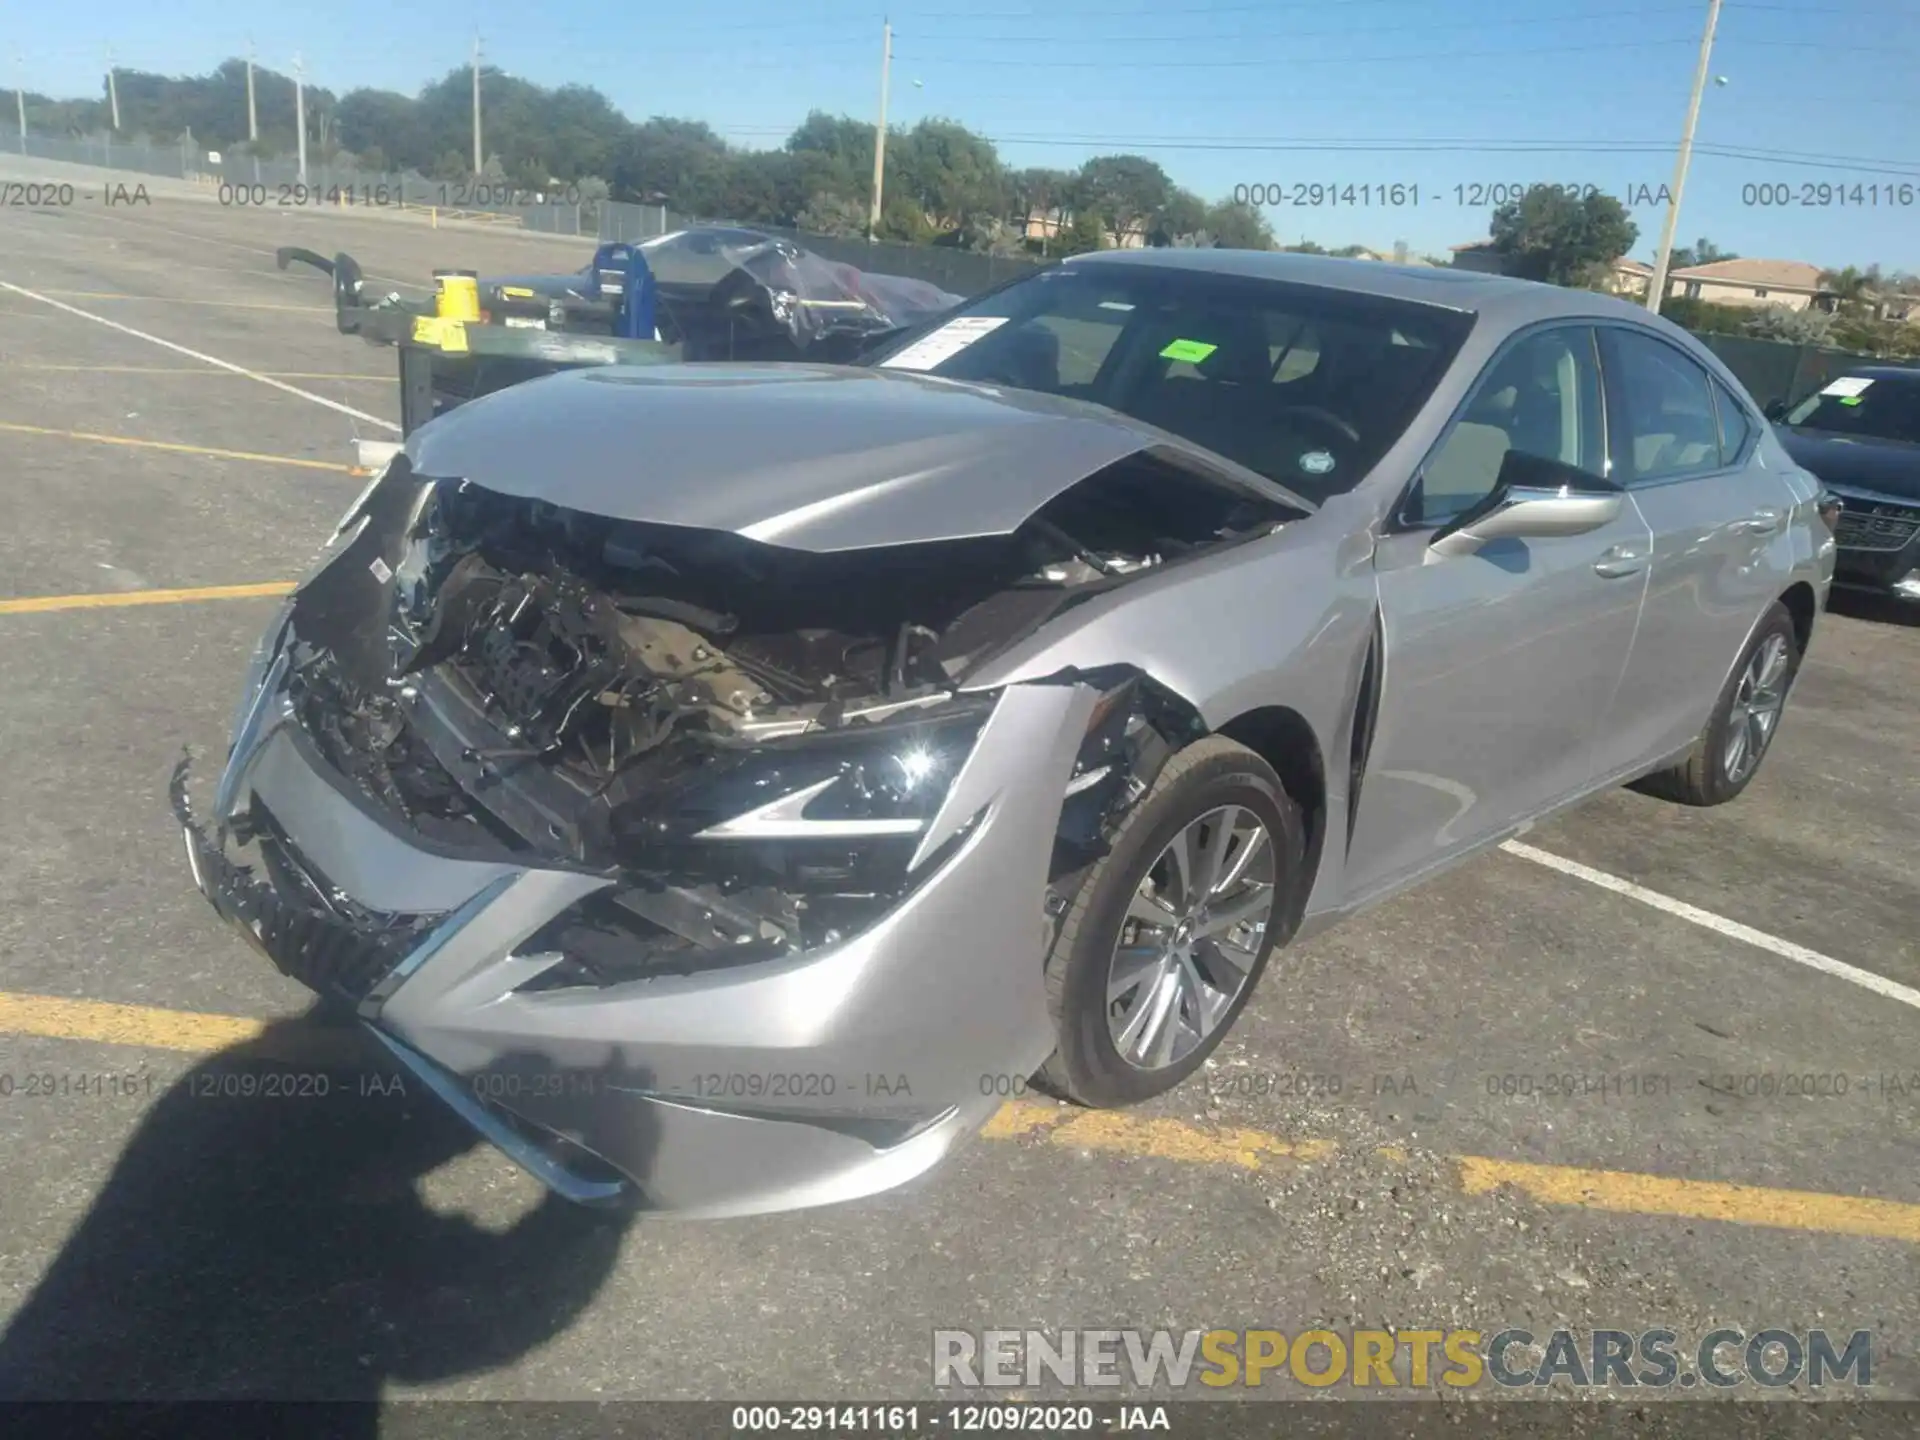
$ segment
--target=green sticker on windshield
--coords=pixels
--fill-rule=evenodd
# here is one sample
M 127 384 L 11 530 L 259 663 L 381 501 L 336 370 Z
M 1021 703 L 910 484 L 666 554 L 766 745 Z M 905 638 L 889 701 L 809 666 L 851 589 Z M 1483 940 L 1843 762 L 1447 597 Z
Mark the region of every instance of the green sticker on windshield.
M 1168 344 L 1159 354 L 1162 358 L 1192 364 L 1198 364 L 1217 350 L 1216 345 L 1184 339 L 1177 339 Z
M 1863 396 L 1859 395 L 1848 395 L 1840 398 L 1839 403 L 1844 406 L 1857 406 L 1863 403 Z

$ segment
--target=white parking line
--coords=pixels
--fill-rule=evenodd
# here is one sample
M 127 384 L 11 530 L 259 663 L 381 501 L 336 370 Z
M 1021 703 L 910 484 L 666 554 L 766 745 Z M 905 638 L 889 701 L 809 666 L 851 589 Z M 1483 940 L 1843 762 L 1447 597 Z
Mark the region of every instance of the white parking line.
M 244 367 L 189 348 L 0 279 L 0 290 L 12 293 L 127 335 L 156 345 L 200 362 L 222 369 L 394 433 L 400 433 L 399 425 Z
M 1920 1010 L 1920 991 L 1887 978 L 1628 881 L 1611 874 L 1517 841 L 1507 841 L 1500 847 L 1503 851 L 1626 897 L 1738 941 L 1859 986 L 1884 997 Z

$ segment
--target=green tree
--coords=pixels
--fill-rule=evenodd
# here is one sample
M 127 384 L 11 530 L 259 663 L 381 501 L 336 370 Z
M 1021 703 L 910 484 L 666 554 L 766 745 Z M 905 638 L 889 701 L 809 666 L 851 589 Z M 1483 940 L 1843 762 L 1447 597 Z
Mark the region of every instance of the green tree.
M 1208 206 L 1205 211 L 1204 226 L 1215 242 L 1227 248 L 1238 249 L 1270 250 L 1275 248 L 1275 239 L 1270 225 L 1259 208 L 1249 203 L 1225 199 Z
M 1796 310 L 1782 305 L 1769 305 L 1745 317 L 1740 327 L 1741 333 L 1760 339 L 1797 344 L 1820 345 L 1828 343 L 1834 324 L 1834 317 L 1813 309 Z
M 840 237 L 865 237 L 869 216 L 869 206 L 845 196 L 823 191 L 814 195 L 796 219 L 796 228 L 810 234 Z
M 1670 255 L 1670 271 L 1741 258 L 1735 252 L 1723 250 L 1707 238 L 1702 237 L 1691 246 L 1677 247 Z
M 1114 155 L 1092 158 L 1082 166 L 1077 177 L 1075 210 L 1091 212 L 1118 241 L 1129 235 L 1145 235 L 1152 218 L 1163 212 L 1173 195 L 1173 184 L 1159 165 L 1138 155 Z
M 1639 230 L 1617 198 L 1596 192 L 1577 197 L 1569 190 L 1542 188 L 1530 189 L 1522 198 L 1496 208 L 1489 226 L 1493 245 L 1503 258 L 1505 273 L 1561 285 L 1579 285 L 1588 281 L 1595 265 L 1607 265 L 1629 252 Z
M 1067 256 L 1100 250 L 1106 247 L 1106 227 L 1101 217 L 1091 210 L 1084 210 L 1074 215 L 1070 221 L 1049 243 L 1048 248 L 1052 254 Z
M 993 143 L 951 120 L 926 119 L 889 144 L 888 192 L 910 197 L 938 233 L 960 231 L 971 217 L 1000 215 L 1007 208 L 1008 190 L 1005 173 Z

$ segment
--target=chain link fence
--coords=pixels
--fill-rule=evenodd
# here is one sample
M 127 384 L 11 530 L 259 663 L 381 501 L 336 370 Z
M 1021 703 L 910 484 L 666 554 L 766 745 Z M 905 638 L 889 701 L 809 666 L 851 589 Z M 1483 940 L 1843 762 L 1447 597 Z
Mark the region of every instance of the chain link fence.
M 1723 361 L 1744 384 L 1755 401 L 1763 408 L 1776 400 L 1791 405 L 1855 366 L 1904 363 L 1834 348 L 1763 340 L 1708 332 L 1697 337 Z
M 102 136 L 74 137 L 28 134 L 23 138 L 15 130 L 10 148 L 27 158 L 105 168 L 196 183 L 215 191 L 223 204 L 274 209 L 290 204 L 377 208 L 431 208 L 465 218 L 494 221 L 536 233 L 610 241 L 638 241 L 698 224 L 734 224 L 786 238 L 828 259 L 874 273 L 918 279 L 967 297 L 1040 267 L 1036 260 L 950 248 L 812 235 L 785 228 L 721 218 L 695 220 L 660 206 L 601 200 L 564 185 L 556 194 L 532 194 L 507 182 L 437 180 L 415 172 L 395 173 L 310 158 L 303 177 L 297 158 L 211 153 L 187 137 L 170 144 Z

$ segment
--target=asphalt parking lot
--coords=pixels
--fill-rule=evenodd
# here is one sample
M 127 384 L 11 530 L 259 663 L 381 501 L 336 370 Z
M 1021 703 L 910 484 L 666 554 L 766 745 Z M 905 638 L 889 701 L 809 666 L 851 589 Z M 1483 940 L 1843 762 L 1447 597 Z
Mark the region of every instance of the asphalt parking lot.
M 906 1190 L 836 1209 L 702 1226 L 608 1221 L 564 1209 L 414 1096 L 391 1094 L 303 1020 L 304 996 L 220 925 L 191 887 L 164 788 L 183 744 L 218 753 L 245 657 L 273 602 L 362 483 L 345 470 L 352 436 L 386 437 L 397 414 L 390 355 L 335 332 L 323 278 L 273 267 L 276 244 L 352 250 L 377 282 L 423 282 L 431 268 L 574 269 L 591 245 L 324 212 L 250 212 L 163 197 L 144 208 L 0 209 L 0 1093 L 0 1395 L 832 1399 L 929 1395 L 932 1330 L 1037 1327 L 1388 1327 L 1873 1330 L 1875 1395 L 1920 1399 L 1920 626 L 1854 601 L 1823 617 L 1773 755 L 1745 798 L 1704 813 L 1619 791 L 1281 958 L 1204 1079 L 1141 1111 L 1095 1115 L 1019 1098 L 957 1159 Z M 326 1097 L 235 1099 L 217 1082 L 259 1057 L 340 1067 Z

